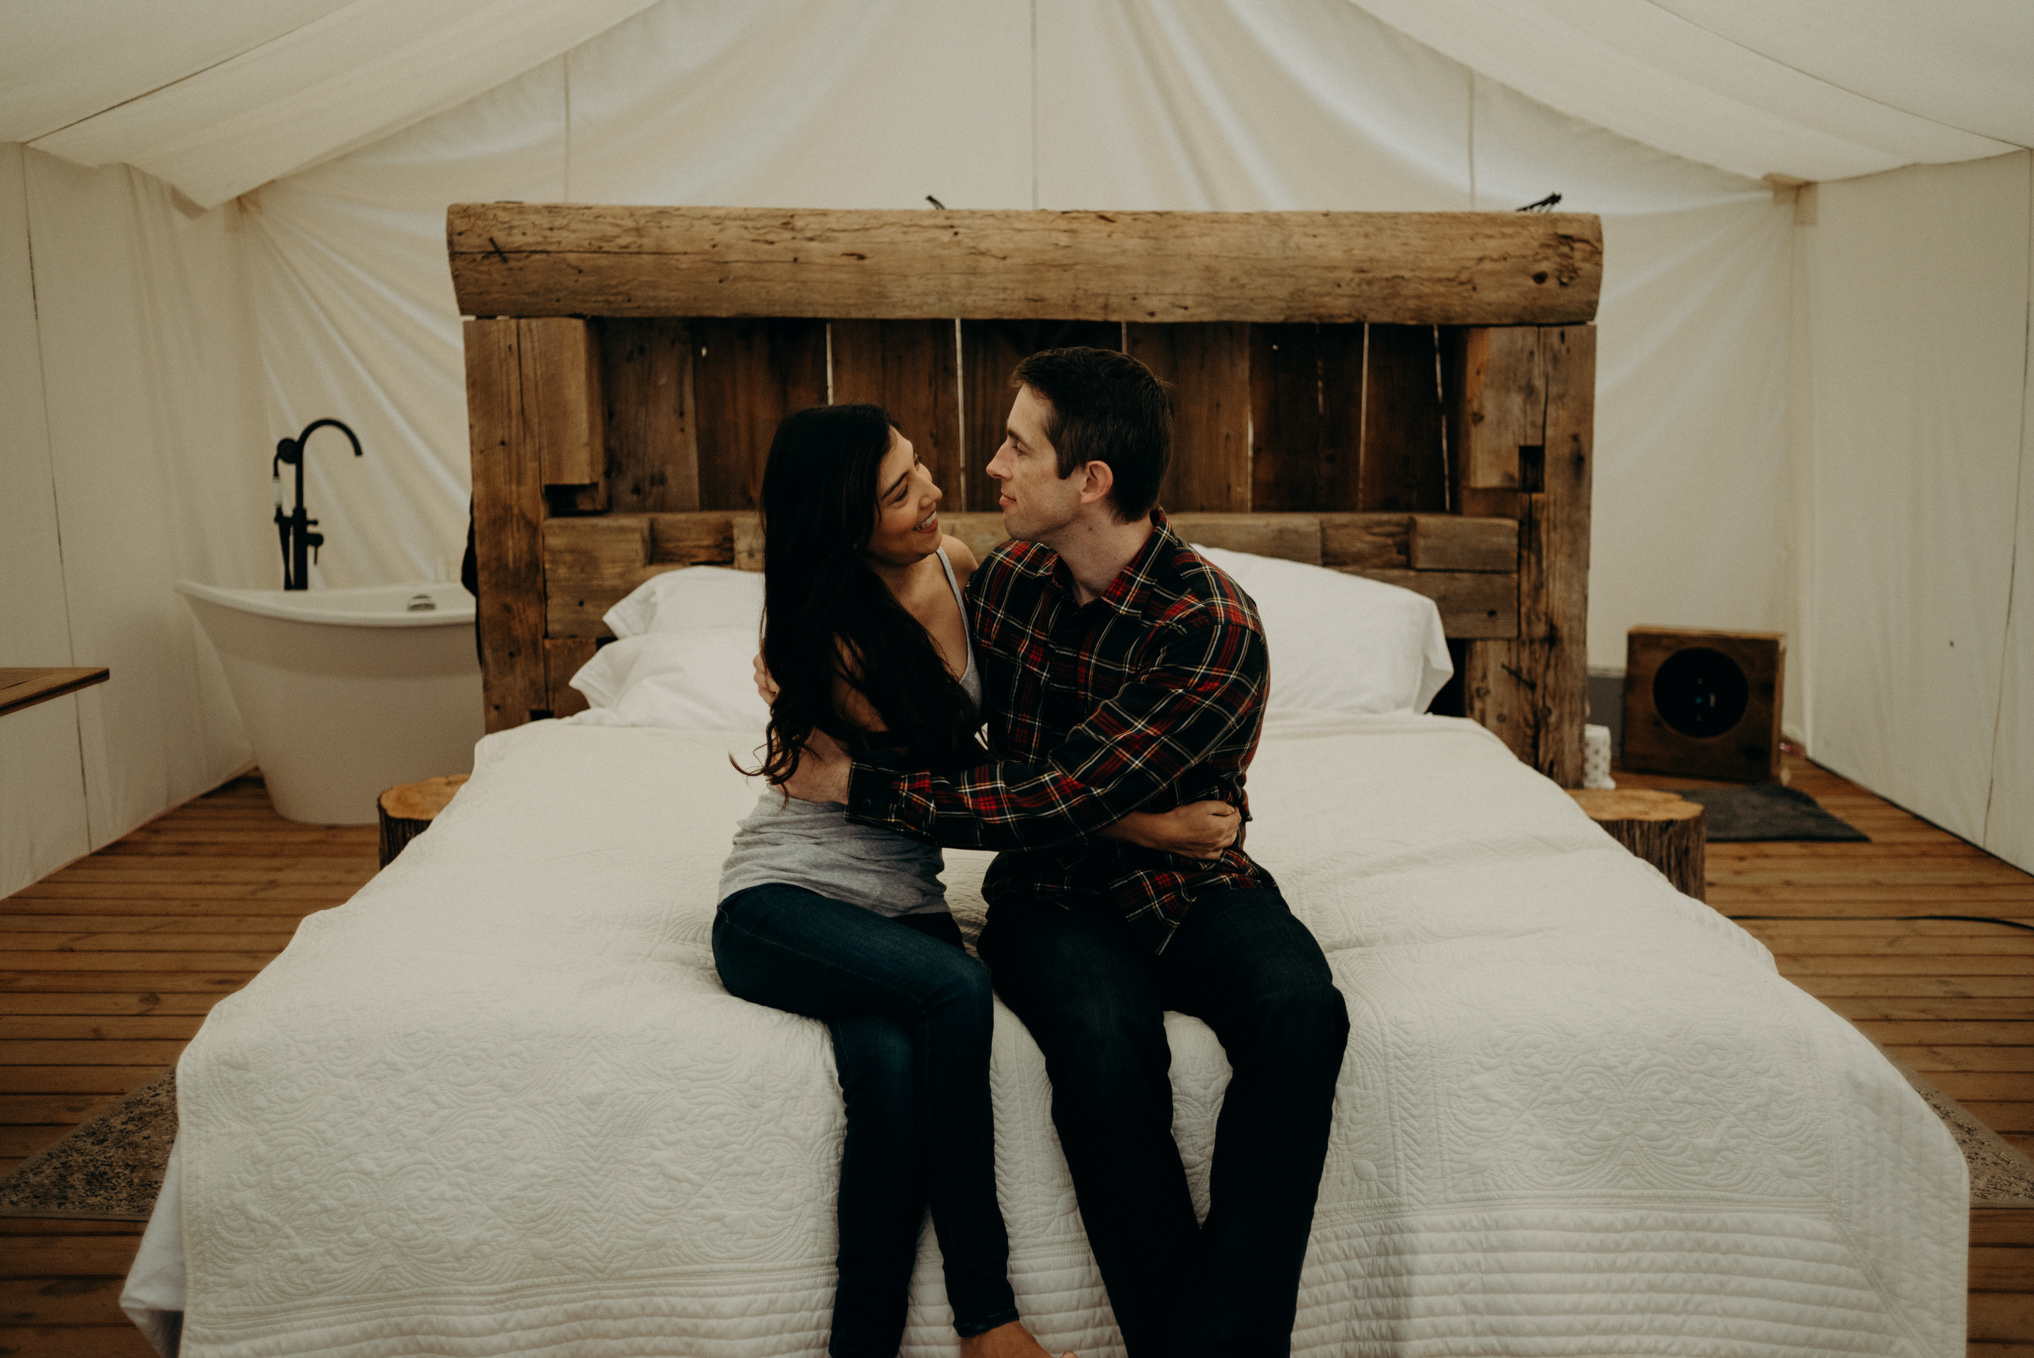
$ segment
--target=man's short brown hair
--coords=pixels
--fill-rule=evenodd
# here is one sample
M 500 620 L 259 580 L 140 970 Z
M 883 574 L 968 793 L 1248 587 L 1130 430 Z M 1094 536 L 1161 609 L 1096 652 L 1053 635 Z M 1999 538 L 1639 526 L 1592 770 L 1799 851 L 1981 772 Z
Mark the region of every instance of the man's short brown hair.
M 1114 474 L 1109 500 L 1120 521 L 1129 522 L 1146 517 L 1157 503 L 1159 487 L 1170 461 L 1172 437 L 1171 405 L 1167 388 L 1142 362 L 1120 351 L 1083 347 L 1044 350 L 1020 362 L 1013 375 L 1013 386 L 1028 386 L 1051 406 L 1045 432 L 1056 450 L 1058 473 L 1062 480 L 1090 461 L 1107 463 Z

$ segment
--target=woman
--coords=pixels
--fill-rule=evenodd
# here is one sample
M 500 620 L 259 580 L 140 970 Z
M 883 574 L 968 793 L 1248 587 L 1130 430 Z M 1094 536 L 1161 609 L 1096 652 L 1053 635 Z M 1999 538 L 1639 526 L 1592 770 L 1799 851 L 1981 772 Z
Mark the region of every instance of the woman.
M 948 1299 L 968 1358 L 1046 1357 L 1019 1319 L 1007 1277 L 1008 1244 L 995 1192 L 989 1074 L 992 1003 L 987 971 L 967 954 L 943 896 L 940 850 L 892 832 L 848 823 L 840 805 L 794 801 L 778 791 L 816 730 L 852 749 L 879 749 L 928 767 L 960 767 L 986 758 L 978 739 L 980 690 L 960 589 L 975 560 L 964 544 L 939 532 L 940 489 L 880 407 L 844 404 L 799 411 L 778 428 L 764 473 L 765 666 L 776 682 L 763 775 L 773 784 L 738 833 L 724 872 L 712 943 L 723 981 L 736 996 L 827 1021 L 848 1116 L 838 1204 L 838 1280 L 829 1351 L 835 1358 L 890 1358 L 900 1346 L 919 1225 L 929 1204 L 944 1263 Z M 1226 843 L 1235 822 L 1207 802 L 1166 814 L 1129 817 L 1104 833 L 1152 847 L 1206 854 Z

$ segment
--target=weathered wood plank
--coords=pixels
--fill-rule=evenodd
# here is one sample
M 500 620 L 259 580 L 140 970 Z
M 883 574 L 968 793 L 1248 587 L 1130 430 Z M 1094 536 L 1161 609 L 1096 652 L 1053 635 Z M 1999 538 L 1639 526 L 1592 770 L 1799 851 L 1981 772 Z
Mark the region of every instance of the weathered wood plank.
M 1519 447 L 1543 444 L 1546 381 L 1545 364 L 1538 328 L 1527 325 L 1502 325 L 1443 331 L 1445 385 L 1449 388 L 1448 411 L 1449 443 L 1459 490 L 1517 491 L 1519 487 Z M 1485 512 L 1461 503 L 1464 513 Z
M 1438 605 L 1445 634 L 1452 638 L 1497 639 L 1517 637 L 1521 624 L 1518 576 L 1493 573 L 1375 569 L 1339 567 L 1344 570 L 1427 595 Z
M 964 320 L 961 327 L 961 359 L 963 442 L 966 464 L 965 504 L 987 511 L 996 508 L 997 489 L 985 470 L 1005 438 L 1007 418 L 1015 398 L 1011 375 L 1020 360 L 1046 349 L 1077 346 L 1118 349 L 1122 347 L 1123 326 L 1110 321 L 1044 319 Z
M 1250 366 L 1252 426 L 1252 508 L 1257 511 L 1344 511 L 1359 508 L 1360 449 L 1363 419 L 1363 326 L 1355 325 L 1278 324 L 1250 327 Z
M 1515 572 L 1519 569 L 1517 521 L 1509 518 L 1472 518 L 1453 515 L 1413 514 L 1408 549 L 1409 564 L 1416 570 Z
M 1467 713 L 1497 734 L 1524 761 L 1563 786 L 1579 786 L 1586 707 L 1586 619 L 1592 465 L 1595 332 L 1592 326 L 1543 329 L 1539 334 L 1547 394 L 1540 442 L 1519 444 L 1519 633 L 1503 646 L 1472 646 L 1463 671 Z M 1528 408 L 1511 428 L 1532 432 L 1532 412 Z
M 1134 324 L 1125 327 L 1125 348 L 1173 388 L 1174 444 L 1171 464 L 1160 489 L 1159 504 L 1169 511 L 1248 511 L 1251 507 L 1251 414 L 1249 328 L 1237 322 Z
M 605 508 L 605 413 L 600 386 L 600 362 L 596 337 L 586 321 L 578 317 L 554 316 L 519 320 L 519 365 L 528 433 L 537 450 L 541 481 L 547 487 L 572 487 L 569 500 L 571 508 L 590 511 Z M 554 504 L 562 497 L 553 491 Z
M 754 509 L 759 505 L 762 474 L 777 426 L 788 413 L 826 401 L 826 329 L 824 321 L 795 319 L 717 319 L 692 322 L 696 427 L 701 509 Z
M 606 474 L 609 509 L 620 512 L 697 510 L 700 496 L 691 328 L 685 318 L 654 318 L 601 318 L 593 322 L 599 343 L 606 443 Z
M 963 460 L 956 323 L 950 320 L 836 320 L 830 325 L 831 402 L 870 402 L 884 407 L 944 492 L 943 507 L 956 512 L 970 509 L 971 481 Z
M 1364 388 L 1362 439 L 1355 499 L 1347 503 L 1357 510 L 1445 511 L 1450 507 L 1444 452 L 1438 333 L 1433 326 L 1370 324 L 1363 372 Z
M 546 702 L 542 670 L 543 586 L 536 528 L 544 514 L 538 459 L 525 418 L 518 323 L 508 320 L 473 320 L 464 329 L 472 467 L 471 472 L 478 580 L 477 612 L 488 732 L 526 723 Z
M 1315 516 L 1300 514 L 1259 514 L 1184 513 L 1168 516 L 1170 525 L 1179 536 L 1192 544 L 1320 565 L 1322 557 L 1320 520 Z
M 1404 548 L 1412 531 L 1409 514 L 1256 514 L 1186 513 L 1168 516 L 1174 530 L 1189 542 L 1349 570 L 1434 597 L 1449 635 L 1476 638 L 1516 636 L 1519 624 L 1516 575 L 1486 571 L 1410 570 Z M 609 636 L 601 616 L 627 593 L 653 575 L 676 566 L 710 564 L 760 569 L 760 550 L 737 551 L 737 539 L 760 533 L 755 514 L 702 511 L 684 514 L 632 515 L 551 519 L 543 526 L 544 566 L 551 590 L 546 614 L 552 640 Z M 962 538 L 981 557 L 1005 539 L 1000 513 L 942 514 L 944 531 Z
M 631 590 L 655 573 L 681 562 L 652 567 L 652 526 L 659 515 L 611 515 L 549 519 L 541 527 L 541 546 L 545 583 L 545 623 L 547 636 L 554 640 L 609 635 L 600 617 Z M 554 686 L 546 669 L 547 692 Z
M 588 709 L 589 703 L 583 694 L 571 687 L 569 681 L 595 654 L 596 641 L 589 637 L 546 638 L 544 645 L 550 711 L 556 717 L 565 717 Z
M 446 222 L 457 304 L 465 315 L 752 316 L 1027 319 L 1054 318 L 1111 321 L 1370 321 L 1442 325 L 1567 324 L 1592 320 L 1601 284 L 1602 242 L 1599 219 L 1579 214 L 1257 212 L 856 211 L 494 203 L 452 205 Z
M 1322 564 L 1333 567 L 1353 567 L 1365 569 L 1409 569 L 1411 565 L 1411 544 L 1414 516 L 1403 514 L 1343 513 L 1319 515 L 1322 532 Z

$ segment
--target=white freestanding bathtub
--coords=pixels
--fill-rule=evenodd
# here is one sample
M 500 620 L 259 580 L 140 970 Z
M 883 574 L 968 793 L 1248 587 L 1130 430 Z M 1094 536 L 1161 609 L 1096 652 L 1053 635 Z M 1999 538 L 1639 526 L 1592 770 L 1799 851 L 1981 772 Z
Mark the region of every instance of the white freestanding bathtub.
M 482 682 L 474 646 L 474 601 L 457 582 L 314 591 L 230 589 L 182 581 L 177 584 L 223 661 L 227 679 L 278 813 L 291 820 L 329 824 L 375 822 L 377 794 L 391 785 L 470 770 L 474 746 L 484 730 Z

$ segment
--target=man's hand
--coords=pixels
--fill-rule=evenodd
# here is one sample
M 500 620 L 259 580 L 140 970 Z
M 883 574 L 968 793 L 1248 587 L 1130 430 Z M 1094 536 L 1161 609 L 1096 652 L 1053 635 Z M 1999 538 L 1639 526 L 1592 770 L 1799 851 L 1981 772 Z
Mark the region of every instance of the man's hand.
M 758 692 L 766 704 L 773 705 L 779 692 L 779 687 L 770 674 L 766 666 L 763 654 L 759 651 L 753 659 L 753 668 L 755 684 Z
M 1102 836 L 1132 843 L 1145 848 L 1201 860 L 1213 858 L 1236 841 L 1243 822 L 1235 806 L 1212 800 L 1189 803 L 1164 813 L 1132 813 L 1100 832 Z
M 814 729 L 806 741 L 795 772 L 779 787 L 791 797 L 812 802 L 845 802 L 848 797 L 851 768 L 851 760 L 837 742 L 823 731 Z

